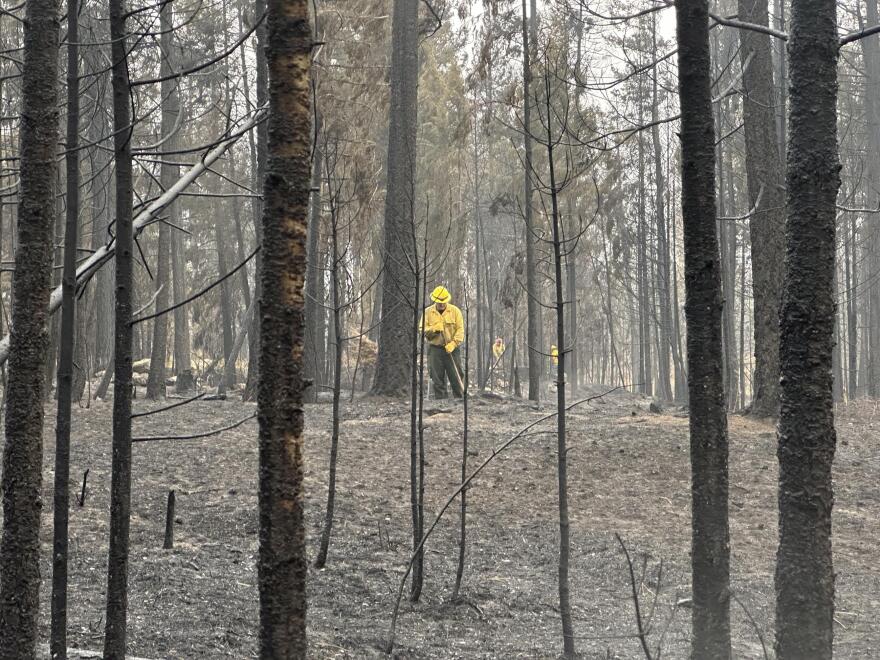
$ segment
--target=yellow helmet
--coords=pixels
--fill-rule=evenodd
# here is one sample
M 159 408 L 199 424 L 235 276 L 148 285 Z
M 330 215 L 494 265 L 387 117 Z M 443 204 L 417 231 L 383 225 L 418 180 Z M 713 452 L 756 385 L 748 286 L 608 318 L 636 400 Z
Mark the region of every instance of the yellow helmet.
M 445 287 L 441 285 L 435 288 L 432 292 L 430 297 L 433 302 L 443 304 L 449 303 L 451 300 L 451 295 Z

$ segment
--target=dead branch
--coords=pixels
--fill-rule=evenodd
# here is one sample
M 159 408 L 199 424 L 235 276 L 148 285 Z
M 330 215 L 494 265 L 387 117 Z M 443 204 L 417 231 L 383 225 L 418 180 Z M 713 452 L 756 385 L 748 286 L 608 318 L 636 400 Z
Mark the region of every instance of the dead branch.
M 619 534 L 615 533 L 615 537 L 623 552 L 627 562 L 632 592 L 632 597 L 634 605 L 637 628 L 637 636 L 641 644 L 646 660 L 654 660 L 647 643 L 647 636 L 642 619 L 639 599 L 634 569 L 632 561 L 629 553 Z
M 179 407 L 186 405 L 202 398 L 206 395 L 206 392 L 202 392 L 190 398 L 159 408 L 138 413 L 134 413 L 130 416 L 133 419 L 160 413 Z
M 182 301 L 149 315 L 133 319 L 130 324 L 133 326 L 142 322 L 162 316 L 190 303 L 208 292 L 223 282 L 231 277 L 247 265 L 247 264 L 260 250 L 259 244 L 249 256 L 233 269 L 223 276 L 214 281 L 199 291 Z
M 234 429 L 242 425 L 248 421 L 257 417 L 257 413 L 255 412 L 250 415 L 232 424 L 225 427 L 205 432 L 195 434 L 187 435 L 151 436 L 137 437 L 132 438 L 132 442 L 142 442 L 164 440 L 183 440 L 198 439 L 217 435 L 226 431 Z

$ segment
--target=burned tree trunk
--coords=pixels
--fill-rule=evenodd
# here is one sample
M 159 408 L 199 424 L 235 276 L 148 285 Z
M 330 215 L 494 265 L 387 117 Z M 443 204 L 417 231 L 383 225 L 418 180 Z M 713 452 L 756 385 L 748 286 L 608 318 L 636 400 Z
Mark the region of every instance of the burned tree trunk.
M 652 76 L 651 133 L 653 152 L 655 189 L 655 204 L 657 243 L 657 255 L 656 272 L 659 308 L 658 369 L 658 377 L 659 395 L 668 402 L 673 399 L 670 364 L 671 352 L 673 348 L 672 329 L 672 314 L 670 294 L 669 242 L 665 210 L 665 178 L 663 172 L 663 163 L 658 120 L 659 95 L 658 90 L 658 79 L 659 73 L 655 70 Z M 652 26 L 652 40 L 655 52 L 657 48 L 657 31 L 655 22 Z
M 258 398 L 260 458 L 259 488 L 260 540 L 258 568 L 260 599 L 260 657 L 275 660 L 302 658 L 306 656 L 306 560 L 303 481 L 303 370 L 304 282 L 306 267 L 306 241 L 310 178 L 311 107 L 310 100 L 310 57 L 312 42 L 307 0 L 269 0 L 266 56 L 269 74 L 268 158 L 264 188 L 261 276 L 259 374 Z
M 324 522 L 318 555 L 315 561 L 315 567 L 320 569 L 326 565 L 328 554 L 335 509 L 338 454 L 340 431 L 340 412 L 343 360 L 343 334 L 342 317 L 344 305 L 341 299 L 340 270 L 344 269 L 344 262 L 340 255 L 339 242 L 339 211 L 337 207 L 338 187 L 335 191 L 329 170 L 327 177 L 328 200 L 330 209 L 330 265 L 333 344 L 334 345 L 333 388 L 331 443 L 328 472 L 328 491 Z M 310 209 L 309 230 L 309 239 L 311 236 L 314 206 Z M 315 182 L 313 165 L 312 194 Z M 335 157 L 332 169 L 336 167 Z M 304 356 L 307 363 L 309 356 Z
M 867 147 L 865 157 L 865 174 L 863 186 L 865 208 L 876 208 L 880 200 L 880 108 L 880 92 L 877 87 L 880 82 L 880 51 L 877 34 L 861 39 L 865 75 L 864 96 L 864 109 L 867 126 Z M 868 282 L 867 314 L 868 320 L 866 333 L 868 345 L 866 383 L 866 394 L 873 398 L 880 397 L 880 286 L 874 277 Z M 866 224 L 867 244 L 865 248 L 868 271 L 874 272 L 880 262 L 880 231 L 875 220 Z M 877 0 L 866 0 L 867 26 L 876 26 L 878 21 Z
M 578 327 L 577 302 L 577 242 L 571 240 L 579 232 L 579 226 L 570 215 L 570 233 L 566 240 L 570 241 L 566 253 L 566 293 L 569 306 L 567 321 L 566 346 L 568 351 L 567 360 L 569 364 L 568 371 L 568 381 L 573 392 L 578 389 L 579 381 L 579 362 L 578 358 L 579 352 L 577 343 L 579 332 Z
M 176 392 L 186 392 L 193 389 L 192 374 L 190 311 L 188 305 L 182 305 L 173 311 L 174 342 L 173 349 Z M 170 246 L 171 278 L 172 297 L 175 305 L 185 299 L 187 295 L 186 258 L 183 232 L 175 229 L 171 234 Z M 166 95 L 166 89 L 163 84 L 162 94 L 163 136 L 166 126 L 173 126 L 181 109 L 179 103 L 179 92 L 176 87 L 179 81 L 172 81 L 171 91 Z M 162 34 L 163 59 L 168 67 L 173 70 L 176 60 L 172 37 L 173 33 L 168 35 Z M 170 154 L 163 159 L 170 162 L 163 162 L 160 174 L 163 185 L 166 180 L 173 182 L 177 177 L 179 170 L 173 163 L 176 157 Z M 169 208 L 170 221 L 178 225 L 179 207 L 175 201 Z M 165 151 L 172 152 L 176 149 L 176 136 L 172 133 L 163 145 Z M 173 12 L 170 4 L 164 8 L 162 14 L 168 13 L 167 21 L 170 29 Z M 170 119 L 167 125 L 163 122 L 166 116 Z
M 652 301 L 648 278 L 648 235 L 645 208 L 646 197 L 645 166 L 645 146 L 642 134 L 640 131 L 637 136 L 638 189 L 636 247 L 636 291 L 638 314 L 638 377 L 639 391 L 650 396 L 653 395 L 651 332 Z M 644 123 L 643 111 L 645 100 L 640 79 L 639 87 L 639 124 Z
M 215 225 L 215 243 L 217 252 L 218 268 L 218 278 L 225 280 L 220 285 L 220 299 L 222 330 L 222 353 L 224 360 L 224 374 L 229 373 L 232 379 L 226 385 L 233 385 L 235 378 L 234 364 L 231 371 L 226 369 L 225 360 L 231 355 L 234 342 L 234 333 L 233 329 L 234 317 L 232 298 L 231 283 L 226 279 L 228 274 L 227 257 L 227 248 L 224 238 L 224 229 L 220 227 L 223 219 L 217 218 Z
M 831 519 L 833 500 L 832 467 L 836 441 L 833 419 L 832 380 L 832 344 L 835 302 L 834 289 L 836 199 L 840 182 L 836 124 L 838 39 L 836 21 L 836 3 L 832 0 L 793 0 L 790 48 L 790 122 L 787 161 L 787 217 L 785 231 L 786 258 L 780 319 L 781 407 L 778 431 L 779 485 L 779 542 L 776 571 L 776 647 L 779 660 L 832 658 L 834 591 L 831 536 Z
M 59 6 L 57 0 L 31 0 L 26 5 L 22 75 L 22 118 L 20 136 L 20 196 L 18 212 L 18 243 L 13 291 L 11 344 L 6 404 L 2 483 L 4 516 L 0 554 L 0 659 L 34 658 L 37 654 L 40 572 L 39 565 L 42 464 L 43 401 L 46 388 L 45 373 L 48 344 L 47 325 L 52 265 L 52 236 L 55 211 L 56 152 L 58 139 L 58 108 Z
M 245 389 L 242 398 L 247 401 L 256 398 L 259 380 L 260 322 L 260 313 L 253 315 L 249 337 L 249 363 Z M 258 107 L 263 107 L 267 101 L 268 90 L 266 52 L 266 26 L 264 21 L 256 30 L 255 56 L 256 70 L 256 99 Z M 266 168 L 268 136 L 266 122 L 261 122 L 256 129 L 256 141 L 251 141 L 252 166 L 255 180 L 254 188 L 259 190 L 263 187 Z M 262 244 L 262 225 L 263 201 L 255 199 L 252 203 L 252 209 L 255 235 L 257 244 Z M 262 295 L 261 273 L 263 256 L 261 251 L 255 258 L 256 277 L 253 295 L 259 301 Z M 254 7 L 256 16 L 262 15 L 266 8 L 266 0 L 255 0 Z M 247 66 L 242 67 L 246 75 Z
M 693 615 L 692 657 L 723 660 L 731 657 L 729 607 L 728 447 L 723 375 L 721 266 L 717 240 L 715 185 L 715 142 L 712 110 L 707 0 L 680 0 L 676 4 L 681 115 L 682 207 L 684 234 L 688 374 L 690 417 L 689 423 L 692 478 L 692 549 Z
M 164 398 L 165 392 L 168 323 L 168 316 L 163 314 L 153 320 L 153 329 L 150 368 L 145 396 L 150 399 Z M 178 80 L 164 80 L 161 84 L 161 97 L 164 101 L 161 107 L 161 131 L 164 150 L 173 152 L 177 146 L 173 134 L 178 130 L 179 102 L 177 95 Z M 171 284 L 169 277 L 171 254 L 169 227 L 162 221 L 159 225 L 157 268 L 155 283 L 157 291 L 155 309 L 164 311 L 169 305 Z M 160 78 L 172 75 L 175 58 L 173 51 L 173 5 L 169 3 L 163 5 L 160 12 L 161 52 Z M 160 166 L 160 182 L 163 190 L 168 190 L 178 178 L 178 168 L 167 160 L 173 160 L 174 156 L 169 154 Z
M 779 307 L 781 295 L 784 211 L 784 198 L 782 182 L 782 166 L 778 145 L 770 38 L 767 34 L 751 30 L 740 30 L 743 94 L 743 118 L 746 147 L 745 157 L 750 207 L 754 211 L 749 221 L 753 278 L 754 324 L 754 358 L 752 414 L 763 417 L 777 417 L 779 404 Z M 762 26 L 768 26 L 768 0 L 738 0 L 739 19 Z
M 111 260 L 95 274 L 92 290 L 94 298 L 93 311 L 88 318 L 89 336 L 93 338 L 92 353 L 94 361 L 92 374 L 101 369 L 111 369 L 114 307 L 112 289 L 114 277 L 114 268 Z M 92 162 L 93 176 L 97 176 L 93 200 L 92 225 L 90 248 L 95 251 L 103 247 L 108 239 L 114 201 L 112 182 L 112 169 L 109 162 L 113 155 L 104 149 L 97 149 Z M 112 122 L 100 112 L 93 121 L 85 122 L 85 136 L 87 141 L 96 143 L 112 132 Z M 84 48 L 82 52 L 84 74 L 93 76 L 104 70 L 105 62 L 99 48 Z M 100 39 L 109 40 L 109 29 L 106 25 L 106 21 L 88 18 L 87 28 Z M 108 108 L 111 102 L 106 85 L 102 85 L 100 93 L 96 93 L 96 102 Z
M 305 317 L 305 350 L 304 354 L 306 378 L 312 383 L 306 391 L 305 397 L 308 402 L 317 402 L 320 380 L 320 376 L 323 372 L 325 352 L 324 347 L 324 325 L 325 314 L 322 305 L 324 272 L 319 266 L 320 261 L 319 252 L 322 196 L 321 196 L 323 153 L 319 140 L 320 136 L 315 135 L 316 142 L 313 156 L 307 250 L 308 268 L 306 282 Z
M 244 341 L 251 329 L 253 316 L 255 311 L 256 299 L 252 298 L 242 318 L 233 343 L 231 353 L 226 356 L 223 374 L 217 388 L 217 395 L 224 395 L 229 384 L 234 382 L 235 378 L 235 366 L 239 355 L 244 343 Z
M 554 269 L 556 327 L 556 343 L 558 350 L 557 381 L 557 457 L 559 536 L 558 584 L 559 604 L 563 636 L 563 658 L 577 658 L 573 627 L 569 580 L 570 554 L 570 522 L 568 496 L 567 464 L 568 454 L 566 431 L 566 395 L 565 370 L 568 347 L 565 341 L 565 307 L 567 303 L 564 296 L 563 279 L 563 240 L 559 217 L 558 194 L 554 157 L 554 138 L 551 127 L 551 110 L 549 72 L 545 71 L 544 78 L 545 88 L 547 153 L 550 184 L 553 258 Z
M 401 347 L 412 345 L 412 325 L 409 321 L 415 306 L 414 293 L 411 285 L 413 260 L 411 235 L 414 227 L 413 215 L 415 188 L 418 66 L 418 3 L 411 0 L 395 0 L 393 10 L 391 80 L 391 107 L 390 112 L 387 169 L 388 173 L 384 225 L 384 269 L 382 281 L 382 309 L 376 373 L 373 389 L 375 394 L 398 395 L 407 390 L 410 362 L 414 357 Z
M 525 220 L 526 271 L 527 327 L 527 345 L 529 385 L 529 400 L 538 401 L 540 397 L 540 380 L 543 358 L 541 354 L 540 339 L 541 310 L 538 299 L 533 210 L 531 108 L 532 102 L 530 88 L 532 80 L 531 59 L 535 49 L 534 39 L 536 31 L 534 1 L 531 16 L 527 18 L 527 7 L 526 0 L 522 1 L 523 79 L 523 108 L 525 171 L 524 208 Z
M 75 290 L 80 192 L 79 124 L 80 116 L 79 83 L 78 0 L 68 0 L 67 8 L 67 114 L 65 162 L 66 168 L 66 203 L 62 289 L 61 342 L 57 375 L 57 396 L 53 523 L 52 580 L 50 649 L 53 659 L 62 660 L 66 657 L 68 537 L 71 409 L 73 391 L 74 346 L 80 339 L 77 332 L 77 316 Z
M 133 290 L 132 256 L 133 244 L 132 212 L 133 188 L 131 141 L 132 137 L 130 87 L 127 58 L 126 18 L 124 0 L 110 0 L 110 24 L 112 44 L 112 72 L 115 162 L 116 166 L 116 276 L 112 467 L 110 502 L 110 533 L 104 650 L 104 657 L 110 659 L 124 658 L 126 652 L 127 576 L 128 563 L 131 483 L 132 302 Z

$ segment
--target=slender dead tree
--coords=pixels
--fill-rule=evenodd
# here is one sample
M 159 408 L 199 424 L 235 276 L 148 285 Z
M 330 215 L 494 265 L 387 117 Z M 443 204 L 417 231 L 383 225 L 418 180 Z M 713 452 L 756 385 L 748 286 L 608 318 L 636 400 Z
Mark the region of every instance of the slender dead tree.
M 258 569 L 260 599 L 260 656 L 266 660 L 300 659 L 306 656 L 306 581 L 307 569 L 304 520 L 303 467 L 303 376 L 304 282 L 306 267 L 306 242 L 310 181 L 311 115 L 310 57 L 312 42 L 308 0 L 269 0 L 266 51 L 269 75 L 269 118 L 260 273 L 261 281 L 258 410 L 259 420 L 260 464 L 259 483 L 260 543 Z
M 545 69 L 544 79 L 546 114 L 546 146 L 550 187 L 555 296 L 556 328 L 556 344 L 558 348 L 557 381 L 557 464 L 559 528 L 560 532 L 558 574 L 558 586 L 565 658 L 576 658 L 575 641 L 572 621 L 569 582 L 570 546 L 570 527 L 567 482 L 566 395 L 565 370 L 567 347 L 565 339 L 565 307 L 567 303 L 564 294 L 563 271 L 563 238 L 560 226 L 558 199 L 560 184 L 557 180 L 554 157 L 554 152 L 558 139 L 554 138 L 552 124 L 554 113 L 551 106 L 550 72 Z
M 339 200 L 341 183 L 331 179 L 338 162 L 336 150 L 328 148 L 327 176 L 326 180 L 328 194 L 327 198 L 330 214 L 330 258 L 331 298 L 333 327 L 334 357 L 333 390 L 331 444 L 329 462 L 328 491 L 324 523 L 318 556 L 315 561 L 315 568 L 323 568 L 327 561 L 335 507 L 337 462 L 340 431 L 340 412 L 342 377 L 343 351 L 342 313 L 344 305 L 341 299 L 340 273 L 343 257 L 339 247 L 340 217 Z M 309 239 L 312 234 L 314 214 L 310 211 L 309 228 Z M 317 150 L 314 158 L 318 158 Z M 305 309 L 308 310 L 308 300 Z M 306 326 L 308 332 L 308 322 Z
M 418 260 L 417 231 L 414 211 L 412 215 L 413 220 L 412 233 L 412 250 L 415 257 L 413 264 L 413 284 L 415 304 L 412 313 L 413 334 L 411 352 L 410 431 L 410 491 L 413 528 L 413 550 L 418 548 L 422 537 L 424 521 L 425 462 L 424 451 L 424 428 L 423 423 L 425 338 L 421 320 L 424 312 L 422 310 L 427 299 L 427 249 L 428 229 L 427 225 L 429 214 L 426 208 L 426 223 L 421 266 Z M 424 575 L 424 552 L 420 550 L 413 566 L 410 596 L 411 602 L 418 602 L 423 587 Z
M 715 166 L 715 135 L 711 101 L 711 70 L 708 28 L 708 0 L 679 0 L 676 4 L 681 123 L 682 205 L 684 236 L 688 376 L 690 415 L 689 421 L 692 482 L 692 540 L 693 620 L 692 657 L 724 660 L 731 658 L 729 608 L 728 448 L 723 372 L 721 265 L 716 231 Z
M 11 660 L 37 657 L 40 573 L 39 564 L 42 461 L 43 403 L 46 388 L 45 375 L 48 340 L 47 328 L 52 264 L 52 227 L 55 217 L 56 152 L 58 140 L 58 110 L 59 4 L 57 0 L 29 0 L 25 9 L 22 75 L 22 119 L 20 133 L 20 195 L 18 211 L 18 240 L 13 288 L 12 320 L 8 382 L 5 394 L 6 404 L 2 483 L 4 516 L 0 552 L 0 659 Z
M 66 203 L 62 289 L 61 343 L 57 373 L 57 395 L 53 527 L 52 582 L 50 650 L 53 660 L 66 659 L 68 533 L 71 414 L 76 323 L 76 302 L 75 295 L 80 189 L 79 128 L 80 111 L 78 22 L 79 8 L 77 0 L 67 0 L 67 115 L 65 165 L 66 169 Z
M 779 660 L 832 658 L 834 591 L 831 533 L 833 497 L 832 468 L 836 442 L 833 414 L 832 355 L 835 302 L 834 284 L 836 201 L 840 181 L 837 136 L 837 74 L 838 40 L 834 0 L 794 0 L 792 4 L 790 55 L 790 114 L 787 161 L 787 215 L 785 233 L 786 257 L 780 325 L 781 335 L 780 351 L 782 394 L 778 432 L 779 484 L 779 544 L 775 577 L 776 599 L 776 649 Z
M 452 597 L 453 602 L 458 600 L 465 566 L 467 532 L 467 486 L 461 490 L 460 500 L 459 545 L 458 563 Z M 467 477 L 468 455 L 469 449 L 468 445 L 469 421 L 469 345 L 466 337 L 464 346 L 465 350 L 464 369 L 463 412 L 462 447 L 461 478 L 463 484 Z M 469 308 L 466 304 L 465 317 L 465 327 L 469 327 Z
M 323 149 L 318 140 L 320 136 L 320 131 L 316 136 L 312 167 L 311 195 L 307 244 L 308 272 L 306 282 L 306 328 L 305 365 L 307 376 L 312 382 L 306 391 L 306 401 L 313 403 L 317 403 L 320 380 L 319 376 L 323 372 L 324 358 L 324 310 L 320 302 L 323 297 L 323 284 L 324 272 L 319 266 L 320 261 L 321 207 L 322 166 L 324 161 Z
M 132 255 L 133 247 L 133 186 L 131 144 L 132 134 L 131 90 L 128 70 L 125 1 L 110 0 L 110 27 L 112 43 L 112 73 L 115 165 L 116 169 L 116 248 L 115 257 L 116 277 L 112 464 L 110 503 L 110 533 L 105 628 L 104 657 L 108 659 L 124 658 L 126 653 L 127 580 L 130 514 L 131 480 L 132 303 L 133 291 Z

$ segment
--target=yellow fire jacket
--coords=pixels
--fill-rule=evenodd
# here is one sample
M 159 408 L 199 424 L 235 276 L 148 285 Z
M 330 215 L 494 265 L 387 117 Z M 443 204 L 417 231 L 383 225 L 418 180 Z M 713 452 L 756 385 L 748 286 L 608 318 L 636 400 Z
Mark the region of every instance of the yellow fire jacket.
M 432 305 L 425 309 L 422 319 L 421 326 L 423 332 L 432 331 L 442 333 L 427 341 L 436 346 L 445 346 L 450 353 L 464 342 L 465 335 L 464 322 L 461 310 L 452 304 L 447 304 L 442 314 L 436 309 L 436 305 Z M 448 344 L 453 344 L 451 349 Z

